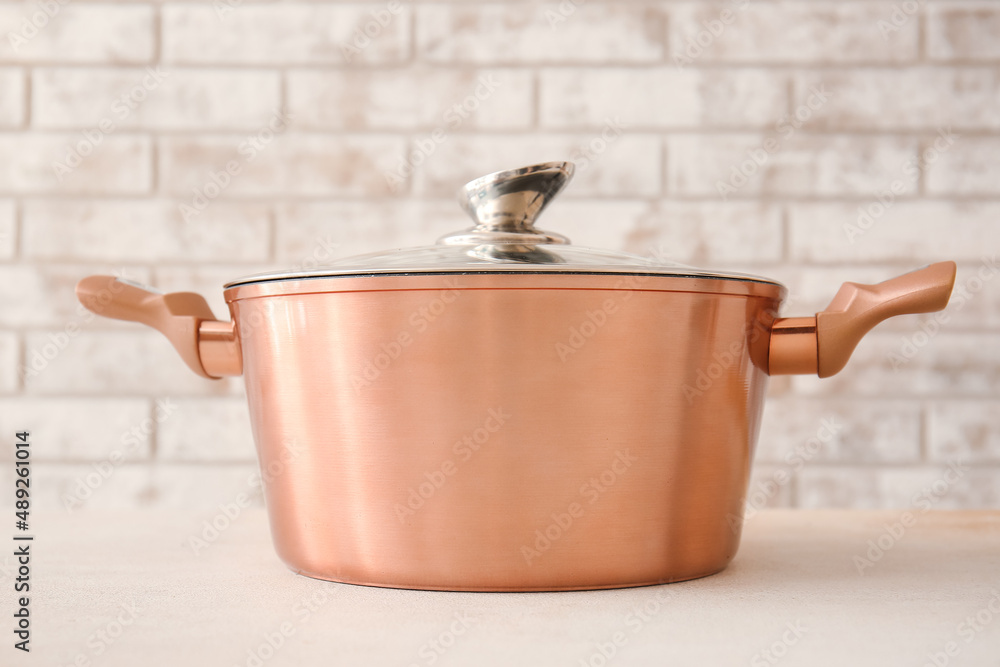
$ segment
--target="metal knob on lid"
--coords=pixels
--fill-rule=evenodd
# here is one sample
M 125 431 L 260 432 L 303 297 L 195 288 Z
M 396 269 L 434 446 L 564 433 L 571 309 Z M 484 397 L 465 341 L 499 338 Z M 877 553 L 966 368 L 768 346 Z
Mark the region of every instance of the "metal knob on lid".
M 568 239 L 560 235 L 536 229 L 533 224 L 539 214 L 569 181 L 573 174 L 574 166 L 569 162 L 548 162 L 512 170 L 498 172 L 481 177 L 466 184 L 459 193 L 460 204 L 477 224 L 471 229 L 443 237 L 438 243 L 453 245 L 500 245 L 533 246 L 541 244 L 567 244 Z

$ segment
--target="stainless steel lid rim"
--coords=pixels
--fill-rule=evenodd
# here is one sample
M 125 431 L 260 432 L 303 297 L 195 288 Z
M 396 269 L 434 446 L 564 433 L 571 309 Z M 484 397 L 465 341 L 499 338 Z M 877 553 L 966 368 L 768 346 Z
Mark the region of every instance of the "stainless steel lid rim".
M 617 270 L 612 269 L 596 270 L 572 269 L 527 269 L 511 268 L 507 269 L 479 270 L 448 269 L 405 271 L 380 271 L 333 273 L 318 273 L 314 275 L 295 274 L 277 275 L 266 274 L 259 278 L 251 276 L 224 284 L 224 289 L 240 286 L 288 281 L 354 278 L 403 277 L 454 275 L 468 276 L 477 275 L 553 275 L 620 276 L 657 277 L 677 279 L 701 279 L 758 283 L 786 287 L 778 281 L 746 274 L 678 273 L 666 273 L 655 271 Z
M 788 291 L 781 283 L 748 279 L 727 279 L 697 275 L 685 276 L 635 272 L 629 273 L 522 271 L 493 271 L 457 272 L 441 271 L 392 274 L 354 274 L 350 275 L 266 280 L 229 284 L 224 293 L 227 302 L 258 298 L 307 294 L 460 290 L 465 291 L 502 290 L 570 290 L 652 292 L 715 294 L 722 296 L 759 297 L 783 301 Z M 627 285 L 620 282 L 631 278 L 639 281 Z

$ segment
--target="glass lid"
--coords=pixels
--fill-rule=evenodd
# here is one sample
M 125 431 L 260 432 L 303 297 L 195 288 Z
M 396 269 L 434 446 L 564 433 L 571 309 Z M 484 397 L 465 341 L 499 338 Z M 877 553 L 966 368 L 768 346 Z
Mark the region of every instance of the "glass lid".
M 487 175 L 467 183 L 459 193 L 460 204 L 476 224 L 471 229 L 450 234 L 438 240 L 436 244 L 349 257 L 306 271 L 279 271 L 254 275 L 228 283 L 226 287 L 266 281 L 366 275 L 436 273 L 556 272 L 598 274 L 646 274 L 739 280 L 778 284 L 772 280 L 746 274 L 709 271 L 623 252 L 571 245 L 567 237 L 537 229 L 534 225 L 538 216 L 572 177 L 575 168 L 571 162 L 549 162 Z

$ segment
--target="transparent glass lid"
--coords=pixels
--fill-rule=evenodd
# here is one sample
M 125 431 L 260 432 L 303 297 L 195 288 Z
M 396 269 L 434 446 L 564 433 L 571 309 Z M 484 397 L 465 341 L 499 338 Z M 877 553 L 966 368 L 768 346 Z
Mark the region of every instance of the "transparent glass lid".
M 251 276 L 228 283 L 226 287 L 264 281 L 361 275 L 458 272 L 520 272 L 633 273 L 714 278 L 774 283 L 768 279 L 740 273 L 720 273 L 622 252 L 571 245 L 567 237 L 537 229 L 534 225 L 538 216 L 572 177 L 575 166 L 568 162 L 549 162 L 487 175 L 466 184 L 459 193 L 460 204 L 476 224 L 470 229 L 445 236 L 435 244 L 345 258 L 308 271 L 270 272 Z

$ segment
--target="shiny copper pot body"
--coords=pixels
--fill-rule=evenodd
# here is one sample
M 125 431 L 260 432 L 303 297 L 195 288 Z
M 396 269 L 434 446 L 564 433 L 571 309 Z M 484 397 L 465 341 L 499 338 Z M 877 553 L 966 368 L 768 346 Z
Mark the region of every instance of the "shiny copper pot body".
M 737 551 L 745 491 L 768 377 L 753 353 L 767 350 L 769 313 L 776 312 L 781 296 L 779 286 L 733 281 L 720 294 L 718 281 L 654 276 L 483 275 L 334 278 L 235 287 L 227 291 L 241 341 L 247 393 L 262 470 L 283 471 L 270 477 L 265 491 L 278 555 L 295 571 L 323 579 L 411 588 L 459 590 L 560 590 L 652 584 L 703 576 L 723 569 Z
M 466 185 L 461 200 L 477 226 L 408 253 L 361 257 L 349 267 L 251 277 L 232 283 L 225 293 L 232 320 L 217 321 L 202 296 L 190 293 L 161 294 L 108 275 L 85 278 L 76 289 L 82 304 L 102 316 L 142 322 L 164 333 L 193 371 L 207 378 L 244 374 L 275 546 L 292 570 L 326 580 L 406 588 L 483 591 L 573 590 L 653 584 L 696 578 L 719 571 L 735 556 L 768 375 L 799 373 L 826 377 L 841 371 L 863 334 L 889 316 L 944 309 L 955 279 L 955 264 L 946 261 L 876 285 L 844 284 L 827 309 L 812 317 L 776 318 L 785 289 L 769 279 L 703 271 L 612 252 L 572 247 L 564 237 L 535 229 L 532 221 L 573 173 L 568 163 L 548 163 L 490 175 Z

